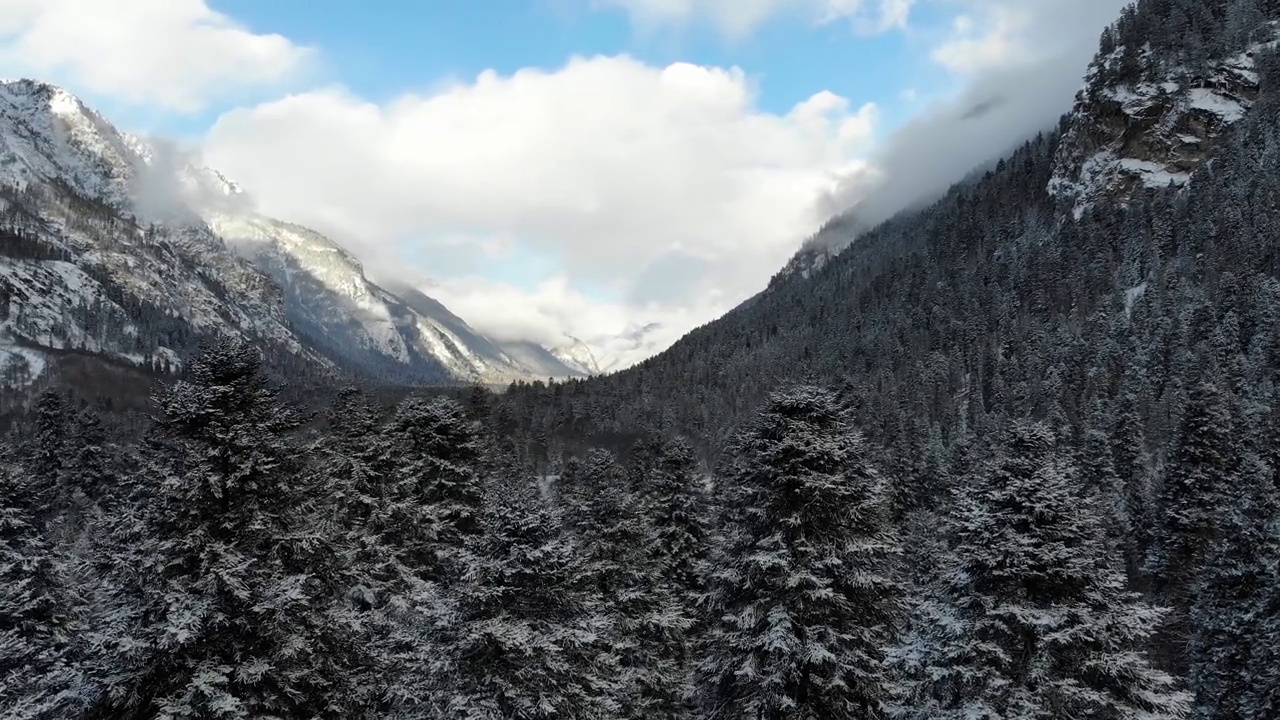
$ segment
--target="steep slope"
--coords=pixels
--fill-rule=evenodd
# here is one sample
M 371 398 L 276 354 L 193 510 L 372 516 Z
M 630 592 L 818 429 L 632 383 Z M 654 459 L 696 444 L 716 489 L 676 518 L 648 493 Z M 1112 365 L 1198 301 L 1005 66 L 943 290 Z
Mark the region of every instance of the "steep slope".
M 131 189 L 143 165 L 133 146 L 98 115 L 61 89 L 29 81 L 0 83 L 0 225 L 4 240 L 0 248 L 0 347 L 21 348 L 33 367 L 42 366 L 48 351 L 80 351 L 142 366 L 168 367 L 210 335 L 242 335 L 262 345 L 271 355 L 291 355 L 305 363 L 324 364 L 301 344 L 287 326 L 277 287 L 229 250 L 209 229 L 200 225 L 148 225 L 135 219 Z
M 205 212 L 204 216 L 213 230 L 284 288 L 286 310 L 295 327 L 326 355 L 338 361 L 384 377 L 406 381 L 473 381 L 496 383 L 531 377 L 570 377 L 585 374 L 560 362 L 526 365 L 513 358 L 434 299 L 413 288 L 402 286 L 390 290 L 368 280 L 358 259 L 315 230 L 250 213 Z
M 285 356 L 319 371 L 352 371 L 395 382 L 428 383 L 469 381 L 502 382 L 520 378 L 583 375 L 578 366 L 544 358 L 533 368 L 523 366 L 440 305 L 419 293 L 397 295 L 367 280 L 357 259 L 318 232 L 260 215 L 240 188 L 216 171 L 194 163 L 170 147 L 124 134 L 65 90 L 32 80 L 0 83 L 0 227 L 9 239 L 0 248 L 0 378 L 25 385 L 39 376 L 49 352 L 76 351 L 157 370 L 172 369 L 208 336 L 240 334 L 263 346 L 281 365 Z
M 159 165 L 169 165 L 182 180 L 183 204 L 193 209 L 230 246 L 276 281 L 285 291 L 284 300 L 288 317 L 319 351 L 343 365 L 359 368 L 383 378 L 407 382 L 474 381 L 499 384 L 522 378 L 570 377 L 586 375 L 575 365 L 544 358 L 528 366 L 509 355 L 436 300 L 411 287 L 400 285 L 391 290 L 369 281 L 359 260 L 329 238 L 312 229 L 267 217 L 255 211 L 252 199 L 217 171 L 180 158 L 176 161 L 161 158 Z
M 499 343 L 502 351 L 522 366 L 542 373 L 542 377 L 557 377 L 563 368 L 568 368 L 574 376 L 584 377 L 601 374 L 602 370 L 589 346 L 570 336 L 568 344 L 550 348 L 531 342 L 507 342 Z
M 1069 420 L 1077 431 L 1097 404 L 1109 406 L 1122 383 L 1143 382 L 1154 433 L 1169 433 L 1185 388 L 1215 363 L 1255 373 L 1267 367 L 1280 258 L 1274 246 L 1280 177 L 1274 158 L 1280 102 L 1280 63 L 1267 47 L 1280 3 L 1267 3 L 1253 26 L 1228 32 L 1227 3 L 1144 0 L 1111 30 L 1078 103 L 1059 125 L 923 210 L 906 213 L 864 233 L 832 222 L 812 245 L 848 249 L 780 272 L 766 291 L 632 370 L 571 386 L 552 396 L 512 398 L 535 408 L 527 421 L 556 416 L 564 435 L 614 433 L 639 426 L 671 427 L 700 437 L 712 448 L 778 384 L 799 378 L 843 385 L 865 430 L 884 445 L 926 443 L 939 427 L 955 437 L 989 428 L 997 417 L 1031 414 Z M 1159 116 L 1173 123 L 1131 122 L 1115 102 L 1129 91 L 1132 76 L 1098 74 L 1121 40 L 1142 50 L 1136 73 L 1154 88 L 1171 87 Z M 1188 176 L 1182 185 L 1144 183 L 1116 161 L 1115 182 L 1077 184 L 1090 160 L 1111 144 L 1120 161 L 1134 148 L 1152 148 L 1142 159 Z M 1214 12 L 1192 30 L 1170 31 L 1171 17 L 1205 6 Z M 1189 60 L 1181 48 L 1189 36 L 1194 46 L 1209 54 Z M 555 416 L 543 405 L 560 405 Z
M 550 353 L 559 361 L 582 375 L 597 375 L 603 371 L 600 363 L 592 349 L 584 342 L 572 336 L 567 336 L 569 343 L 550 348 Z
M 1084 89 L 1079 94 L 1057 158 L 1050 189 L 1078 218 L 1097 201 L 1131 198 L 1139 187 L 1186 186 L 1195 170 L 1213 155 L 1225 133 L 1246 114 L 1260 93 L 1256 57 L 1274 44 L 1276 22 L 1263 25 L 1248 35 L 1239 51 L 1195 60 L 1157 57 L 1149 42 L 1139 46 L 1136 36 L 1112 50 L 1116 35 L 1107 33 L 1103 53 L 1090 65 Z

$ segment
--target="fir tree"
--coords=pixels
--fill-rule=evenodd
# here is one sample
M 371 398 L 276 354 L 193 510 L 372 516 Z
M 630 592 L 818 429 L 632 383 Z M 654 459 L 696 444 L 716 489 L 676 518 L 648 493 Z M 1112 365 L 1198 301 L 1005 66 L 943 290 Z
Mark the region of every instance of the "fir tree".
M 1234 431 L 1233 420 L 1227 400 L 1213 384 L 1201 383 L 1192 393 L 1185 413 L 1175 451 L 1165 475 L 1159 503 L 1159 526 L 1156 546 L 1149 562 L 1157 589 L 1175 610 L 1165 630 L 1170 648 L 1184 647 L 1191 634 L 1188 617 L 1207 551 L 1218 539 L 1221 515 L 1230 507 L 1229 489 L 1239 483 L 1242 452 L 1240 439 Z
M 1145 556 L 1151 544 L 1150 490 L 1142 423 L 1139 414 L 1137 389 L 1130 388 L 1123 391 L 1119 398 L 1111 432 L 1113 466 L 1123 494 L 1123 506 L 1127 529 L 1124 546 L 1127 573 L 1132 577 L 1138 576 Z M 1127 375 L 1125 382 L 1136 382 Z
M 1179 718 L 1188 715 L 1187 697 L 1173 689 L 1173 678 L 1151 668 L 1139 651 L 1163 614 L 1125 590 L 1124 576 L 1109 563 L 1099 514 L 1090 499 L 1082 497 L 1074 467 L 1060 454 L 1052 432 L 1042 425 L 1016 424 L 1003 448 L 960 488 L 950 530 L 953 540 L 951 566 L 936 601 L 922 603 L 912 639 L 919 643 L 895 654 L 907 680 L 896 713 L 899 717 L 942 720 L 948 718 L 1052 719 L 1080 717 Z
M 650 610 L 641 627 L 640 652 L 648 661 L 636 684 L 637 698 L 631 705 L 638 710 L 635 717 L 686 718 L 691 710 L 688 703 L 697 640 L 703 636 L 707 623 L 697 607 L 707 579 L 711 532 L 706 493 L 697 474 L 692 448 L 686 441 L 661 438 L 642 448 L 643 492 L 640 504 L 649 533 L 644 561 L 648 568 L 646 592 L 650 595 Z
M 316 507 L 318 495 L 301 472 L 297 452 L 285 439 L 303 418 L 278 402 L 262 376 L 256 351 L 243 343 L 224 340 L 190 363 L 190 380 L 177 382 L 156 398 L 161 414 L 155 423 L 152 464 L 139 472 L 149 498 L 136 524 L 122 524 L 138 543 L 132 554 L 118 562 L 112 582 L 116 611 L 130 620 L 111 622 L 90 635 L 96 647 L 115 654 L 113 674 L 104 681 L 106 694 L 94 712 L 100 717 L 349 717 L 354 693 L 346 684 L 350 665 L 358 661 L 362 651 L 334 610 L 336 563 L 332 555 L 333 535 Z
M 0 459 L 0 719 L 17 720 L 69 717 L 82 709 L 84 688 L 76 665 L 78 648 L 73 639 L 81 630 L 74 614 L 80 605 L 68 583 L 60 560 L 35 523 L 31 511 L 32 493 Z
M 569 530 L 591 587 L 594 606 L 608 614 L 601 618 L 611 662 L 616 662 L 620 718 L 669 717 L 678 710 L 681 696 L 681 678 L 665 677 L 669 670 L 662 662 L 663 641 L 687 627 L 687 621 L 670 603 L 670 598 L 659 592 L 659 572 L 648 556 L 655 544 L 638 496 L 624 480 L 624 471 L 610 452 L 597 449 L 568 462 L 560 478 L 561 500 L 569 515 Z
M 33 520 L 42 527 L 67 506 L 66 492 L 67 486 L 65 469 L 73 442 L 71 436 L 71 413 L 63 396 L 54 390 L 48 390 L 41 394 L 34 405 L 31 432 L 27 440 L 24 464 L 33 488 Z
M 501 487 L 492 494 L 483 515 L 483 534 L 476 538 L 464 584 L 457 589 L 449 615 L 441 614 L 443 642 L 429 667 L 430 692 L 420 699 L 430 704 L 428 716 L 464 720 L 585 720 L 617 716 L 610 666 L 596 626 L 591 581 L 576 550 L 562 530 L 558 516 L 544 507 L 533 488 L 515 484 Z
M 880 716 L 887 683 L 882 654 L 898 607 L 900 590 L 892 574 L 897 546 L 887 524 L 883 482 L 867 461 L 863 441 L 850 425 L 832 392 L 804 385 L 777 394 L 727 450 L 728 463 L 721 475 L 730 514 L 727 538 L 711 576 L 706 611 L 713 620 L 695 682 L 703 718 L 791 718 L 816 719 L 871 718 Z
M 478 516 L 483 494 L 477 474 L 482 449 L 477 425 L 458 403 L 448 398 L 410 398 L 400 405 L 386 429 L 388 437 L 385 451 L 390 453 L 388 500 L 385 517 L 380 519 L 383 540 L 397 552 L 400 562 L 425 578 L 441 578 L 457 559 L 467 537 L 478 532 Z
M 1241 496 L 1220 520 L 1219 539 L 1207 555 L 1204 573 L 1196 581 L 1195 600 L 1190 612 L 1192 630 L 1189 647 L 1191 663 L 1190 684 L 1196 695 L 1197 717 L 1211 720 L 1262 717 L 1248 712 L 1248 698 L 1260 675 L 1266 675 L 1266 665 L 1257 665 L 1257 656 L 1280 639 L 1280 635 L 1271 635 L 1267 616 L 1257 612 L 1280 582 L 1276 561 L 1280 558 L 1280 536 L 1275 535 L 1271 522 L 1280 512 L 1280 499 L 1270 483 L 1254 481 L 1239 490 Z
M 1242 616 L 1251 636 L 1249 660 L 1246 671 L 1244 696 L 1238 700 L 1243 718 L 1268 718 L 1280 716 L 1280 642 L 1276 642 L 1280 635 L 1280 512 L 1277 512 L 1263 529 L 1266 544 L 1257 557 L 1253 558 L 1256 574 L 1264 580 Z

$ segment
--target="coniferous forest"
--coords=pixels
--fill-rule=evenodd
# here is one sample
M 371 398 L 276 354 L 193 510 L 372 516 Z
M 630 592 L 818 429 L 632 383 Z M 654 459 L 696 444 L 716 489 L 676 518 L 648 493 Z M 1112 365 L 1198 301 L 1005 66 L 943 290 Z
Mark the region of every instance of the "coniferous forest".
M 240 340 L 209 341 L 178 376 L 159 379 L 144 411 L 114 409 L 56 387 L 25 406 L 0 447 L 0 719 L 419 718 L 426 720 L 1274 720 L 1280 711 L 1280 52 L 1258 52 L 1256 101 L 1184 187 L 1142 187 L 1074 213 L 1048 190 L 1071 120 L 933 201 L 865 233 L 811 274 L 780 274 L 762 294 L 632 370 L 587 380 L 428 390 L 353 385 L 332 390 L 283 383 L 260 348 Z M 1280 16 L 1274 0 L 1142 0 L 1104 34 L 1101 83 L 1124 83 L 1180 67 L 1188 79 Z

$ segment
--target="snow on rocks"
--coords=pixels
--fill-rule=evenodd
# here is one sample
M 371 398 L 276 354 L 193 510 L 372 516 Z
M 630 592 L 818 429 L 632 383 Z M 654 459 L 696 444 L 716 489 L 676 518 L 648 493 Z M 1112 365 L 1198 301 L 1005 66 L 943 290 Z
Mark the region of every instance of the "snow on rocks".
M 1105 86 L 1103 79 L 1114 57 L 1102 57 L 1089 69 L 1085 87 L 1078 96 L 1056 158 L 1056 167 L 1047 189 L 1077 218 L 1103 198 L 1125 202 L 1137 188 L 1186 187 L 1196 171 L 1211 155 L 1218 137 L 1244 118 L 1258 92 L 1258 75 L 1254 67 L 1254 56 L 1270 43 L 1259 43 L 1240 53 L 1214 62 L 1207 74 L 1193 76 L 1182 68 L 1165 68 L 1166 78 Z M 1150 62 L 1148 50 L 1140 54 Z

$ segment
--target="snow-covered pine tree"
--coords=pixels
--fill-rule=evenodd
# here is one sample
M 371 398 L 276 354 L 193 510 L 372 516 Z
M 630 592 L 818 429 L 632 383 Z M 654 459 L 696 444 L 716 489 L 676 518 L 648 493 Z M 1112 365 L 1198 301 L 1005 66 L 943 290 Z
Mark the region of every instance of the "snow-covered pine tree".
M 660 653 L 664 639 L 688 627 L 686 620 L 660 591 L 658 570 L 648 557 L 655 544 L 641 503 L 612 452 L 594 448 L 581 458 L 568 460 L 557 484 L 558 498 L 567 515 L 566 525 L 592 589 L 592 604 L 599 612 L 610 661 L 617 663 L 617 696 L 620 718 L 670 717 L 680 709 L 681 678 L 658 677 L 665 673 Z M 675 622 L 675 628 L 664 625 Z
M 463 577 L 472 563 L 468 555 L 479 535 L 483 493 L 478 468 L 483 453 L 477 425 L 456 401 L 446 398 L 411 397 L 400 403 L 390 421 L 370 440 L 372 463 L 380 477 L 379 485 L 370 489 L 372 510 L 364 528 L 373 535 L 363 553 L 375 592 L 375 637 L 372 642 L 387 683 L 387 703 L 400 715 L 415 718 L 430 691 L 431 678 L 424 670 L 456 631 L 445 617 L 451 592 L 463 592 Z
M 189 364 L 189 379 L 168 387 L 155 399 L 161 413 L 154 423 L 149 465 L 137 474 L 146 503 L 137 522 L 122 522 L 120 532 L 136 544 L 117 564 L 104 592 L 113 605 L 90 638 L 114 666 L 91 717 L 348 718 L 357 695 L 349 684 L 351 666 L 362 662 L 362 646 L 334 611 L 337 579 L 334 536 L 318 503 L 325 499 L 309 483 L 296 450 L 285 438 L 301 425 L 301 416 L 281 403 L 262 375 L 258 352 L 244 342 L 225 340 L 211 346 Z
M 426 717 L 454 720 L 589 720 L 616 717 L 614 672 L 596 620 L 591 579 L 573 544 L 562 530 L 559 515 L 546 507 L 534 487 L 513 481 L 491 490 L 482 517 L 483 534 L 476 538 L 464 582 L 453 595 L 453 612 L 441 620 L 449 626 L 440 634 L 444 641 L 427 669 L 430 691 L 422 699 L 431 706 Z
M 68 462 L 72 442 L 70 437 L 71 423 L 71 412 L 63 396 L 54 390 L 47 390 L 40 395 L 33 406 L 31 428 L 23 455 L 23 464 L 32 486 L 34 504 L 31 508 L 34 522 L 42 526 L 54 518 L 64 507 L 66 499 L 64 465 Z
M 637 447 L 630 470 L 641 493 L 637 508 L 642 524 L 641 554 L 634 560 L 637 566 L 635 596 L 624 625 L 632 633 L 631 652 L 622 658 L 630 672 L 623 696 L 622 717 L 682 720 L 690 715 L 688 700 L 695 638 L 700 634 L 696 604 L 706 578 L 710 531 L 705 491 L 701 484 L 691 446 L 687 442 L 659 436 Z
M 966 481 L 957 485 L 957 503 L 950 520 L 951 564 L 937 600 L 921 604 L 913 646 L 896 652 L 905 680 L 894 715 L 915 720 L 978 718 L 1029 720 L 1093 717 L 1158 719 L 1187 717 L 1188 697 L 1173 687 L 1173 679 L 1151 667 L 1140 651 L 1163 614 L 1125 590 L 1125 576 L 1109 562 L 1099 511 L 1080 491 L 1076 470 L 1057 446 L 1053 432 L 1042 424 L 1014 423 L 1003 446 Z
M 373 411 L 355 387 L 341 389 L 325 413 L 327 426 L 309 448 L 308 455 L 312 464 L 310 471 L 321 477 L 329 487 L 337 521 L 345 537 L 342 549 L 351 557 L 350 567 L 356 575 L 350 580 L 354 593 L 364 604 L 373 604 L 383 588 L 377 587 L 389 577 L 387 566 L 390 553 L 382 545 L 378 536 L 382 519 L 386 515 L 387 473 L 393 453 Z
M 1122 376 L 1121 387 L 1111 427 L 1111 453 L 1116 476 L 1122 487 L 1127 532 L 1124 545 L 1127 573 L 1133 578 L 1140 574 L 1143 560 L 1150 546 L 1151 538 L 1150 486 L 1143 427 L 1139 411 L 1139 374 L 1131 371 Z
M 1239 484 L 1243 452 L 1241 439 L 1234 430 L 1233 418 L 1227 397 L 1212 383 L 1201 383 L 1192 390 L 1175 449 L 1164 476 L 1157 509 L 1155 545 L 1148 562 L 1157 590 L 1174 612 L 1162 631 L 1171 655 L 1180 655 L 1190 636 L 1188 617 L 1207 552 L 1214 544 L 1219 534 L 1221 516 L 1230 506 L 1228 489 Z
M 0 718 L 7 720 L 36 720 L 75 716 L 81 709 L 81 683 L 76 665 L 78 648 L 74 638 L 80 630 L 75 615 L 80 605 L 67 583 L 55 551 L 35 523 L 32 511 L 32 490 L 19 480 L 12 468 L 0 456 Z
M 386 428 L 391 459 L 386 517 L 380 519 L 383 540 L 394 549 L 401 563 L 425 579 L 442 579 L 454 572 L 467 538 L 479 531 L 478 518 L 484 493 L 477 474 L 482 450 L 477 423 L 468 418 L 465 409 L 453 399 L 412 397 L 402 402 Z
M 1275 645 L 1280 636 L 1266 636 L 1265 616 L 1255 615 L 1259 600 L 1280 581 L 1275 563 L 1280 557 L 1280 537 L 1274 536 L 1271 521 L 1280 509 L 1275 490 L 1271 485 L 1250 477 L 1250 482 L 1235 490 L 1242 496 L 1229 506 L 1220 521 L 1219 539 L 1207 554 L 1204 571 L 1196 583 L 1195 600 L 1190 612 L 1192 630 L 1189 648 L 1191 661 L 1190 686 L 1196 697 L 1196 717 L 1205 720 L 1230 720 L 1257 717 L 1246 712 L 1245 701 L 1262 667 L 1255 665 L 1255 654 L 1261 645 Z
M 729 510 L 727 537 L 710 578 L 705 612 L 713 619 L 694 680 L 702 719 L 711 720 L 750 718 L 794 718 L 798 720 L 838 720 L 880 717 L 887 684 L 883 655 L 899 605 L 901 589 L 894 577 L 898 546 L 888 524 L 883 484 L 876 470 L 869 465 L 863 439 L 850 425 L 834 393 L 818 387 L 799 386 L 776 393 L 726 451 L 727 464 L 719 475 Z
M 1245 692 L 1240 704 L 1244 717 L 1253 718 L 1280 717 L 1280 508 L 1273 508 L 1271 518 L 1264 523 L 1258 536 L 1264 543 L 1255 550 L 1252 560 L 1254 571 L 1259 580 L 1257 590 L 1245 613 L 1246 620 L 1251 624 L 1251 632 L 1256 639 L 1252 644 Z M 1266 437 L 1271 475 L 1268 489 L 1273 500 L 1280 497 L 1280 404 L 1273 400 L 1272 415 Z
M 643 495 L 641 502 L 650 534 L 647 557 L 655 600 L 653 613 L 645 623 L 644 650 L 649 656 L 648 666 L 639 683 L 639 715 L 658 719 L 686 719 L 692 710 L 689 701 L 696 648 L 707 627 L 707 618 L 699 612 L 698 601 L 704 591 L 709 571 L 708 563 L 712 537 L 707 490 L 703 486 L 691 445 L 682 439 L 660 437 L 643 448 L 640 464 L 643 468 Z
M 1267 718 L 1280 717 L 1280 631 L 1280 512 L 1276 512 L 1263 531 L 1268 543 L 1254 561 L 1259 573 L 1264 579 L 1244 615 L 1252 625 L 1251 631 L 1256 639 L 1251 645 L 1251 654 L 1244 694 L 1240 701 L 1242 716 L 1246 718 Z
M 363 639 L 369 660 L 353 671 L 352 678 L 361 695 L 353 700 L 371 715 L 386 717 L 404 686 L 403 671 L 397 672 L 393 650 L 405 630 L 400 614 L 390 609 L 407 594 L 402 571 L 394 559 L 396 553 L 380 539 L 380 523 L 386 516 L 389 466 L 393 454 L 376 412 L 357 388 L 349 386 L 340 389 L 325 413 L 326 427 L 308 447 L 309 470 L 331 511 L 335 526 L 334 549 L 342 558 L 337 567 L 342 577 L 337 581 L 338 607 Z
M 1079 441 L 1078 464 L 1082 491 L 1090 497 L 1101 514 L 1108 537 L 1116 547 L 1124 547 L 1130 534 L 1125 509 L 1123 484 L 1117 474 L 1107 425 L 1108 411 L 1101 403 L 1097 403 L 1090 413 L 1090 417 Z
M 641 503 L 652 532 L 652 541 L 648 549 L 650 559 L 669 591 L 680 596 L 684 605 L 692 606 L 694 597 L 702 591 L 709 569 L 707 565 L 711 548 L 711 520 L 707 492 L 699 475 L 692 446 L 685 440 L 660 438 L 646 448 L 643 491 Z
M 119 469 L 113 452 L 108 446 L 106 433 L 101 416 L 90 410 L 84 410 L 77 414 L 72 424 L 72 431 L 74 439 L 74 450 L 65 461 L 64 469 L 68 488 L 76 497 L 78 503 L 95 503 L 114 492 Z

